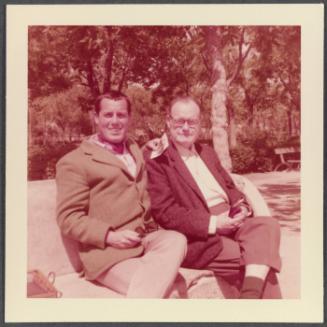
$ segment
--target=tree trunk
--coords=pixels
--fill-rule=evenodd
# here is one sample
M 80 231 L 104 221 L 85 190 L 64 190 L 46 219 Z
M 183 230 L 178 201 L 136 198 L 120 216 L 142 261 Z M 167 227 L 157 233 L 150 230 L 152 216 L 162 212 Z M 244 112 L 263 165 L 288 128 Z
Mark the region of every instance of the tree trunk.
M 293 127 L 292 116 L 292 112 L 290 108 L 287 112 L 287 116 L 288 120 L 287 122 L 288 128 L 288 136 L 291 137 L 293 136 Z
M 297 136 L 299 136 L 301 133 L 301 125 L 299 111 L 298 109 L 296 112 L 296 114 L 294 118 L 295 134 Z
M 110 41 L 109 43 L 109 47 L 106 59 L 105 66 L 105 76 L 104 87 L 103 92 L 105 93 L 110 91 L 111 89 L 111 76 L 113 60 L 114 50 L 113 41 Z
M 87 62 L 87 76 L 88 84 L 90 88 L 92 94 L 95 99 L 99 94 L 99 88 L 98 83 L 95 77 L 92 61 L 91 63 L 91 58 L 90 57 Z
M 214 148 L 219 157 L 224 168 L 230 172 L 232 169 L 232 163 L 229 151 L 229 146 L 227 130 L 228 124 L 226 101 L 227 99 L 227 80 L 225 68 L 222 60 L 220 44 L 220 33 L 219 28 L 207 28 L 207 35 L 208 49 L 212 59 L 213 74 L 212 89 L 211 87 L 212 94 L 211 109 L 212 135 Z
M 293 110 L 291 112 L 291 120 L 292 132 L 292 136 L 297 136 L 298 134 L 298 128 L 296 116 L 296 112 L 297 111 Z
M 227 106 L 228 111 L 229 123 L 229 141 L 230 149 L 235 149 L 237 146 L 237 132 L 235 118 L 235 112 L 233 107 L 231 103 Z
M 122 75 L 122 76 L 119 83 L 118 87 L 118 91 L 122 92 L 121 91 L 124 85 L 126 74 L 126 70 L 128 69 L 124 69 Z
M 215 150 L 218 154 L 224 168 L 231 172 L 232 166 L 229 150 L 229 146 L 227 130 L 227 111 L 225 103 L 226 99 L 226 90 L 224 87 L 224 79 L 218 79 L 212 88 L 212 111 L 211 115 L 212 127 L 213 142 Z
M 253 129 L 255 128 L 254 110 L 254 101 L 250 98 L 248 90 L 245 88 L 243 84 L 242 83 L 242 87 L 244 91 L 245 96 L 245 100 L 249 111 L 247 122 L 248 120 L 248 126 Z

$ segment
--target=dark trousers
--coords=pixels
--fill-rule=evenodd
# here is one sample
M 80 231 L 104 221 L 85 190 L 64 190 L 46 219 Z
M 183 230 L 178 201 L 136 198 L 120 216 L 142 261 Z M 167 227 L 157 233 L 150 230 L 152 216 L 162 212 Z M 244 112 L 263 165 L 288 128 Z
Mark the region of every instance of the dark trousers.
M 280 235 L 280 227 L 276 219 L 269 217 L 248 217 L 237 231 L 227 236 L 222 236 L 223 249 L 219 254 L 206 268 L 212 271 L 218 276 L 222 277 L 230 283 L 239 289 L 242 283 L 244 276 L 244 266 L 248 264 L 260 264 L 269 266 L 271 269 L 267 276 L 263 291 L 262 298 L 271 299 L 281 298 L 281 293 L 278 281 L 276 276 L 276 272 L 280 271 L 281 265 L 281 260 L 279 255 Z

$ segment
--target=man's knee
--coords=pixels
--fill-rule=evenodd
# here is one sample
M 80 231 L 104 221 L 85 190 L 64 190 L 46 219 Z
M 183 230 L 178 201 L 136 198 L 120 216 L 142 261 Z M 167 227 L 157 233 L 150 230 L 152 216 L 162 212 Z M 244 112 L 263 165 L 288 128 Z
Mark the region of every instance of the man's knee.
M 263 219 L 268 228 L 273 232 L 277 234 L 280 234 L 280 227 L 279 223 L 276 218 L 271 217 L 267 217 Z
M 255 223 L 259 223 L 259 225 L 265 226 L 270 230 L 276 233 L 280 233 L 280 227 L 279 223 L 276 218 L 270 217 L 255 217 L 254 220 Z M 252 218 L 249 219 L 249 220 L 250 221 Z
M 281 233 L 281 229 L 278 220 L 272 217 L 261 217 L 257 223 L 256 228 L 252 229 L 255 234 L 261 235 L 261 237 L 259 237 L 260 242 L 264 242 L 268 245 L 269 244 L 276 250 L 278 249 L 280 245 Z

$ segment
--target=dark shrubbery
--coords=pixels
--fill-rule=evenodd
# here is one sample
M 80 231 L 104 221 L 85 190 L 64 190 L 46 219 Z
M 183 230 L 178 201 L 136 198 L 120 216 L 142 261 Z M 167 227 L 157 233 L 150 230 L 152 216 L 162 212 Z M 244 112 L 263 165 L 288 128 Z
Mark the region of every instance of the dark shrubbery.
M 252 164 L 255 159 L 255 153 L 254 149 L 250 146 L 244 145 L 238 145 L 237 147 L 232 150 L 231 151 L 231 155 L 233 167 L 233 172 L 238 173 L 247 173 L 252 171 Z
M 243 174 L 253 172 L 261 172 L 272 171 L 280 161 L 280 158 L 274 153 L 274 149 L 282 147 L 300 147 L 300 141 L 299 136 L 277 140 L 275 136 L 271 135 L 268 132 L 256 131 L 254 132 L 249 132 L 245 135 L 239 137 L 237 147 L 231 150 L 231 154 L 233 165 L 233 172 Z M 297 156 L 292 154 L 287 156 L 291 158 L 299 159 Z
M 242 174 L 252 172 L 264 172 L 273 170 L 273 169 L 277 162 L 277 158 L 274 153 L 274 149 L 277 145 L 275 141 L 265 132 L 256 132 L 254 133 L 249 133 L 245 136 L 239 138 L 237 147 L 231 150 L 231 154 L 233 165 L 233 172 Z
M 238 139 L 238 146 L 231 150 L 231 154 L 233 165 L 233 172 L 243 174 L 253 172 L 261 172 L 272 171 L 280 161 L 279 157 L 274 154 L 274 149 L 278 147 L 299 146 L 299 137 L 283 141 L 277 141 L 267 133 L 263 132 L 256 132 L 254 133 L 247 133 L 247 135 Z M 74 142 L 70 143 L 58 143 L 51 145 L 34 145 L 29 147 L 28 180 L 33 180 L 50 179 L 55 177 L 55 166 L 57 162 L 62 156 L 78 146 L 79 142 Z M 134 137 L 141 145 L 147 140 L 140 137 Z M 206 143 L 211 144 L 211 141 L 206 140 Z
M 29 147 L 28 166 L 28 180 L 33 180 L 50 179 L 55 177 L 55 166 L 58 160 L 65 154 L 77 147 L 77 143 L 59 143 L 54 145 L 34 145 Z

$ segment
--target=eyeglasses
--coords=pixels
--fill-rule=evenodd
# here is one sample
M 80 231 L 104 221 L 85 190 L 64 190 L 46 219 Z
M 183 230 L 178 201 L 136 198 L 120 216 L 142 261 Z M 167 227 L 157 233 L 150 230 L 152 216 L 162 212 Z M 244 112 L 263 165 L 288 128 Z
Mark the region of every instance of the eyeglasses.
M 170 115 L 170 119 L 174 126 L 177 127 L 183 127 L 187 122 L 187 124 L 190 128 L 194 128 L 199 125 L 200 121 L 199 119 L 175 119 L 171 116 Z

